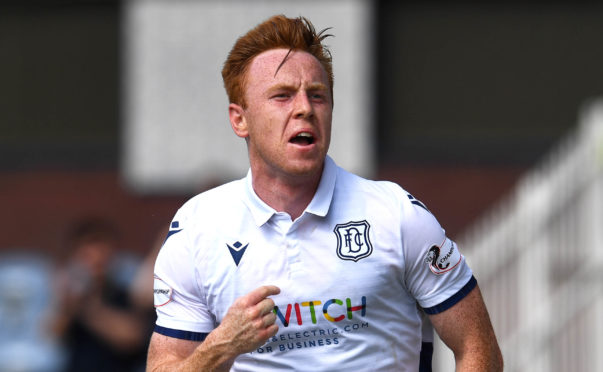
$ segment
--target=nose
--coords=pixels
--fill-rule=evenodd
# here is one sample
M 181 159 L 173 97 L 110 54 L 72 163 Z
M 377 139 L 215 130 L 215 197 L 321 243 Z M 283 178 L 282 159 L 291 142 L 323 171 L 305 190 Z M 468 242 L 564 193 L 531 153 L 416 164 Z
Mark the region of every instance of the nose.
M 314 115 L 313 106 L 308 96 L 305 92 L 300 92 L 302 93 L 297 94 L 295 98 L 294 107 L 294 117 L 299 119 L 304 118 L 310 118 Z

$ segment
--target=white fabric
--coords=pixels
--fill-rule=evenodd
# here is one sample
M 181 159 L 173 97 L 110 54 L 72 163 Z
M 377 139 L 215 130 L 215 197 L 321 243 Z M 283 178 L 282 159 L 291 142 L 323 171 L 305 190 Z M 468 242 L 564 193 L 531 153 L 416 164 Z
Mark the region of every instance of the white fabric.
M 237 357 L 233 371 L 294 370 L 315 371 L 351 368 L 380 371 L 418 370 L 421 336 L 421 321 L 416 304 L 426 308 L 438 305 L 458 292 L 471 278 L 472 272 L 434 217 L 403 189 L 390 182 L 365 180 L 341 169 L 328 157 L 321 182 L 314 198 L 302 216 L 293 221 L 284 213 L 277 213 L 257 197 L 251 186 L 251 175 L 196 196 L 184 205 L 174 217 L 172 232 L 160 252 L 154 274 L 172 289 L 172 300 L 157 309 L 159 326 L 194 332 L 209 332 L 217 326 L 234 300 L 261 285 L 273 284 L 281 288 L 281 294 L 272 297 L 279 309 L 279 333 L 256 351 Z M 426 257 L 432 246 L 438 246 L 451 262 L 453 269 L 436 271 Z M 237 266 L 228 247 L 246 247 Z M 288 319 L 290 323 L 285 327 L 281 319 Z

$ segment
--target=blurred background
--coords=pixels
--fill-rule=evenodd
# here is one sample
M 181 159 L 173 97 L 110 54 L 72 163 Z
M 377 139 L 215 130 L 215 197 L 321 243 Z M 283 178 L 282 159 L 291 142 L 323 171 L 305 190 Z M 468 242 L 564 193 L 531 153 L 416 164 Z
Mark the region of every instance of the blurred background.
M 236 37 L 272 14 L 306 15 L 318 29 L 331 27 L 335 74 L 334 138 L 330 154 L 341 166 L 368 177 L 395 181 L 428 205 L 452 238 L 457 240 L 479 279 L 509 371 L 603 371 L 603 279 L 598 271 L 603 261 L 603 109 L 598 98 L 603 92 L 603 4 L 583 1 L 500 1 L 482 2 L 333 0 L 303 1 L 20 0 L 0 2 L 0 371 L 141 370 L 152 317 L 150 290 L 153 259 L 175 209 L 194 194 L 226 181 L 243 177 L 247 168 L 245 146 L 230 131 L 220 73 L 223 62 Z M 453 371 L 451 355 L 439 342 L 435 351 L 436 371 Z

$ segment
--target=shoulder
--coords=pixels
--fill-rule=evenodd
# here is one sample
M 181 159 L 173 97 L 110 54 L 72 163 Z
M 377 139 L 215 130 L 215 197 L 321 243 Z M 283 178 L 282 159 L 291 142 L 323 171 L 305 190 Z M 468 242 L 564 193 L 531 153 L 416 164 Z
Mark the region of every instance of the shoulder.
M 217 187 L 198 194 L 187 201 L 179 208 L 173 220 L 178 221 L 180 225 L 186 225 L 186 222 L 192 219 L 198 220 L 207 218 L 212 219 L 237 203 L 242 201 L 245 183 L 243 179 L 227 183 Z
M 371 180 L 346 171 L 338 167 L 336 190 L 341 194 L 349 195 L 350 197 L 361 196 L 373 200 L 378 200 L 388 204 L 389 208 L 399 208 L 405 214 L 410 216 L 417 215 L 431 214 L 426 205 L 397 183 L 385 180 Z
M 402 201 L 407 193 L 401 186 L 391 181 L 379 180 L 371 180 L 352 173 L 338 167 L 337 172 L 336 190 L 340 192 L 347 193 L 363 194 L 366 196 L 372 196 L 378 198 L 385 198 L 394 199 Z
M 217 226 L 232 214 L 232 208 L 237 206 L 237 199 L 240 205 L 244 189 L 244 180 L 236 180 L 201 193 L 191 198 L 180 207 L 171 221 L 169 230 L 157 257 L 155 268 L 155 275 L 165 281 L 170 288 L 178 288 L 183 292 L 192 293 L 196 291 L 194 280 L 189 280 L 196 270 L 195 265 L 199 263 L 205 255 L 208 246 L 207 239 L 211 237 Z M 184 283 L 183 286 L 178 287 L 178 282 Z
M 380 180 L 370 180 L 351 173 L 339 168 L 337 175 L 336 197 L 338 206 L 355 210 L 362 206 L 363 210 L 370 211 L 382 221 L 388 221 L 388 226 L 399 230 L 402 235 L 408 238 L 413 237 L 417 239 L 438 240 L 439 245 L 443 238 L 443 229 L 426 204 L 398 184 L 390 181 Z
M 169 230 L 160 253 L 160 255 L 168 251 L 173 253 L 179 251 L 182 256 L 199 253 L 197 244 L 193 244 L 199 237 L 203 236 L 206 232 L 214 230 L 216 225 L 233 215 L 233 208 L 240 208 L 244 205 L 242 201 L 244 190 L 244 180 L 236 180 L 228 183 L 198 194 L 187 201 L 177 210 L 170 224 Z M 196 253 L 190 252 L 192 248 Z
M 239 179 L 224 184 L 200 193 L 185 202 L 181 208 L 185 210 L 194 210 L 201 206 L 223 203 L 228 202 L 241 197 L 245 184 L 245 179 Z

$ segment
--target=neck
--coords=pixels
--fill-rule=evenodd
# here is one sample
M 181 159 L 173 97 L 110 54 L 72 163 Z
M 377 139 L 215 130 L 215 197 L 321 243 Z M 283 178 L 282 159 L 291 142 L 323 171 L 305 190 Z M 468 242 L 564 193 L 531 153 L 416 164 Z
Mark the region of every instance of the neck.
M 298 176 L 273 176 L 260 171 L 257 172 L 252 166 L 252 183 L 255 193 L 267 204 L 279 212 L 287 212 L 293 221 L 300 216 L 312 200 L 317 189 L 322 175 L 322 168 L 317 174 Z

